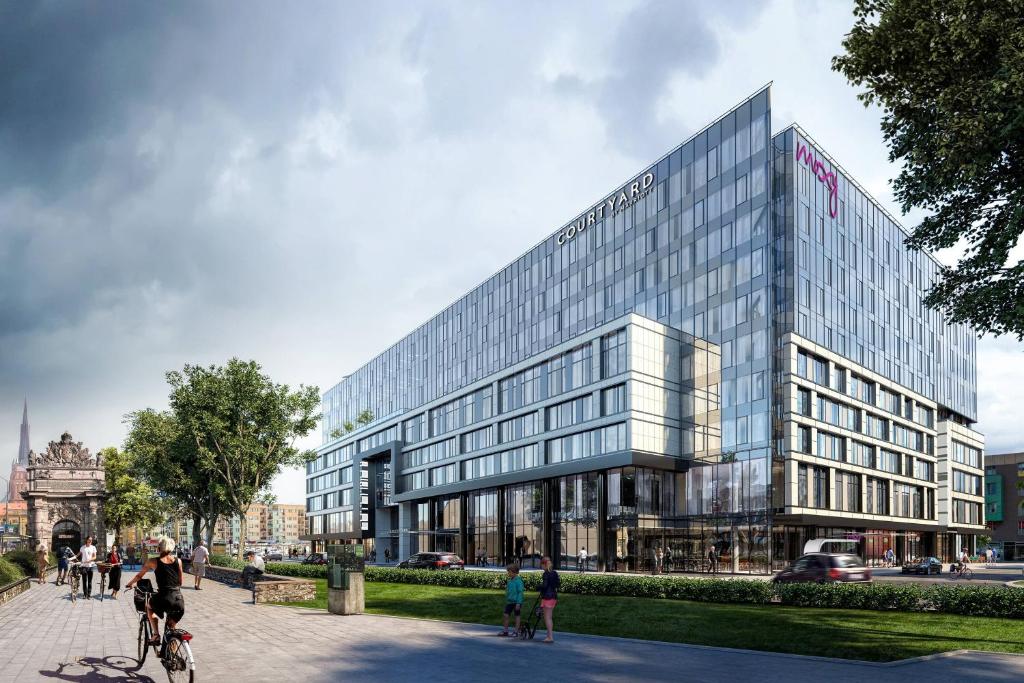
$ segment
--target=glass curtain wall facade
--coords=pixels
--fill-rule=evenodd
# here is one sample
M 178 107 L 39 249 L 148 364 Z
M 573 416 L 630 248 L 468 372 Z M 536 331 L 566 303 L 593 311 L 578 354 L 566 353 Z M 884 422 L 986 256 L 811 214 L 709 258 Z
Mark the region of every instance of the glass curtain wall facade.
M 966 327 L 946 325 L 921 299 L 938 266 L 929 256 L 905 250 L 901 228 L 795 125 L 772 137 L 770 90 L 765 87 L 683 143 L 328 391 L 323 398 L 323 446 L 306 471 L 311 540 L 323 534 L 322 516 L 345 509 L 344 501 L 365 501 L 342 471 L 383 448 L 395 449 L 384 467 L 395 476 L 387 502 L 400 508 L 396 532 L 409 536 L 398 555 L 433 549 L 460 553 L 469 564 L 514 561 L 533 567 L 547 553 L 562 567 L 575 569 L 580 549 L 587 549 L 587 570 L 766 572 L 825 530 L 878 538 L 900 526 L 890 510 L 919 510 L 938 531 L 935 452 L 906 460 L 920 437 L 926 451 L 940 420 L 975 421 L 974 337 Z M 825 467 L 811 460 L 827 451 L 840 461 L 869 447 L 817 424 L 833 411 L 845 430 L 868 429 L 901 465 L 869 477 L 856 468 Z M 888 400 L 900 417 L 875 424 L 879 414 L 830 402 L 836 371 L 844 383 L 877 376 L 871 406 Z M 793 346 L 835 354 L 806 371 L 825 388 L 797 387 Z M 375 415 L 372 423 L 340 438 L 331 435 L 366 409 Z M 796 511 L 815 507 L 843 513 L 831 524 Z M 931 419 L 930 428 L 915 435 L 905 411 Z

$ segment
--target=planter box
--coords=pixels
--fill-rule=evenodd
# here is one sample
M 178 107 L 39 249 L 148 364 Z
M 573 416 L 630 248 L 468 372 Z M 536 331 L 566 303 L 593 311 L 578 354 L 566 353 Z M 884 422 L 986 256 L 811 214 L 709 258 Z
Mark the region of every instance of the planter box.
M 316 586 L 313 580 L 280 576 L 265 573 L 255 580 L 254 603 L 312 601 L 316 595 Z M 243 583 L 241 570 L 206 564 L 205 578 L 219 582 L 242 587 Z M 191 567 L 190 562 L 182 560 L 186 572 L 190 571 Z

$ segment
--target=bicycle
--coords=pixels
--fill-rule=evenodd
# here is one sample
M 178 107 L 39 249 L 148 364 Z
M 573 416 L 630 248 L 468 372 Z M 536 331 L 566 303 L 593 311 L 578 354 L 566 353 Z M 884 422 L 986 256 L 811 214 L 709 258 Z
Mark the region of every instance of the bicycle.
M 77 601 L 77 594 L 79 589 L 80 579 L 80 563 L 76 562 L 72 562 L 69 566 L 68 573 L 68 584 L 70 587 L 70 592 L 71 600 L 73 603 Z
M 963 564 L 950 572 L 950 578 L 953 579 L 963 578 L 969 580 L 973 578 L 973 571 L 967 564 Z
M 96 565 L 100 580 L 99 587 L 99 598 L 101 602 L 103 601 L 106 588 L 107 575 L 112 565 L 105 562 L 98 562 Z
M 158 645 L 150 642 L 153 636 L 151 623 L 147 615 L 147 608 L 153 592 L 137 586 L 134 590 L 133 598 L 136 609 L 140 616 L 137 646 L 137 659 L 140 669 L 145 661 L 150 647 L 156 652 L 168 676 L 170 683 L 193 683 L 195 674 L 195 661 L 189 644 L 193 636 L 185 630 L 165 626 L 163 636 Z

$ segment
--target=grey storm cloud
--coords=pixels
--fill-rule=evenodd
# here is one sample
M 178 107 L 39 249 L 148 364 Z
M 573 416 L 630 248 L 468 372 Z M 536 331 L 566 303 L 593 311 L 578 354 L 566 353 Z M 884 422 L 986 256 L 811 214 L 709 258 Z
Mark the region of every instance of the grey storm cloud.
M 0 167 L 0 204 L 4 209 L 4 245 L 0 255 L 0 318 L 7 333 L 74 324 L 96 307 L 115 304 L 154 284 L 185 295 L 213 291 L 240 304 L 265 282 L 247 263 L 272 260 L 280 245 L 259 236 L 302 229 L 266 220 L 267 212 L 207 211 L 219 174 L 242 154 L 248 171 L 273 185 L 298 121 L 323 108 L 337 113 L 348 133 L 347 144 L 379 151 L 399 145 L 419 128 L 430 137 L 455 136 L 476 128 L 515 125 L 504 110 L 509 96 L 541 99 L 551 87 L 536 76 L 546 43 L 558 39 L 557 26 L 574 26 L 583 34 L 581 63 L 612 73 L 593 99 L 611 128 L 619 128 L 631 109 L 646 110 L 674 68 L 704 68 L 718 53 L 699 3 L 659 3 L 635 8 L 613 22 L 570 5 L 552 13 L 519 11 L 509 6 L 399 6 L 383 11 L 333 3 L 308 4 L 293 14 L 272 3 L 149 3 L 117 8 L 100 3 L 4 4 L 0 26 L 0 153 L 8 162 Z M 398 62 L 368 89 L 362 73 L 377 56 Z M 269 195 L 245 197 L 250 207 L 285 189 L 272 188 Z M 247 260 L 236 258 L 239 242 L 249 251 Z M 422 116 L 410 117 L 402 108 L 422 109 Z

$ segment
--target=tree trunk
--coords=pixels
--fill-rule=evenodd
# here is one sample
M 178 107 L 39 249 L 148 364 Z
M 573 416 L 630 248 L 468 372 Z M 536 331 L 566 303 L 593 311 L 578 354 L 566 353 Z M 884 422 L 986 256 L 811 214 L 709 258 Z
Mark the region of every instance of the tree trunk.
M 193 513 L 192 516 L 192 535 L 193 547 L 198 546 L 201 539 L 201 529 L 202 519 L 200 515 Z
M 213 538 L 217 519 L 215 518 L 211 520 L 208 519 L 206 524 L 205 533 L 207 549 L 212 553 L 213 551 Z
M 237 557 L 238 560 L 244 560 L 244 552 L 247 536 L 247 515 L 243 513 L 240 517 L 240 536 L 238 544 Z

